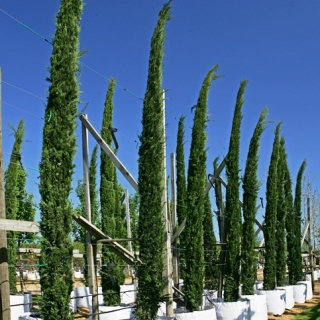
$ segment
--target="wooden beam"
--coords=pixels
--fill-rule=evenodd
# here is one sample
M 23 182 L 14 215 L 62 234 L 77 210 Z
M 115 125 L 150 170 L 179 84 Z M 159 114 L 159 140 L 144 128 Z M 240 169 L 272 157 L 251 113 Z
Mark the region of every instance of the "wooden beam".
M 99 229 L 87 220 L 84 217 L 80 216 L 73 215 L 73 219 L 79 224 L 83 227 L 89 232 L 96 237 L 97 240 L 108 239 L 112 239 L 112 238 L 105 234 Z M 129 251 L 116 242 L 111 242 L 109 247 L 110 251 L 114 252 L 117 255 L 122 259 L 128 264 L 130 265 L 134 265 L 136 261 L 134 254 Z M 141 263 L 141 260 L 137 259 L 137 261 Z
M 185 227 L 186 221 L 186 217 L 176 231 L 175 230 L 171 238 L 171 243 L 173 243 L 176 239 L 181 234 Z
M 15 220 L 5 219 L 0 219 L 0 230 L 12 231 L 27 232 L 33 232 L 35 233 L 40 232 L 40 225 L 38 222 L 30 221 Z
M 307 234 L 310 223 L 310 221 L 308 220 L 305 226 L 303 234 L 301 241 L 301 246 L 302 246 L 304 242 L 306 239 L 305 239 Z
M 218 179 L 221 173 L 225 166 L 225 162 L 227 157 L 226 155 L 225 157 L 221 163 L 218 168 L 214 173 L 210 180 L 209 181 L 206 186 L 206 193 L 208 193 L 213 184 L 215 179 Z
M 82 123 L 88 130 L 96 141 L 97 141 L 101 148 L 107 155 L 127 180 L 134 189 L 138 192 L 138 185 L 136 181 L 130 173 L 125 167 L 122 163 L 117 157 L 95 129 L 90 122 L 86 119 L 84 115 L 82 115 L 79 117 Z

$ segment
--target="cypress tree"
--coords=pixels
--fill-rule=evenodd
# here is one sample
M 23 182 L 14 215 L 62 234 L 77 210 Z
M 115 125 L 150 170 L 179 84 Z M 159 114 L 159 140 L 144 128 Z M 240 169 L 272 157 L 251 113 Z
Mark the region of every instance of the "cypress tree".
M 264 290 L 274 290 L 276 286 L 276 230 L 277 208 L 278 195 L 277 184 L 277 168 L 279 156 L 279 152 L 280 142 L 279 136 L 281 128 L 281 123 L 279 123 L 276 128 L 271 157 L 267 181 L 266 194 L 265 226 L 264 230 L 265 244 L 265 257 L 264 280 Z
M 304 160 L 299 169 L 296 181 L 295 192 L 294 204 L 293 208 L 294 216 L 294 245 L 295 249 L 294 266 L 293 273 L 296 282 L 302 280 L 302 273 L 303 269 L 301 253 L 301 205 L 302 179 L 303 175 L 306 165 L 306 160 Z
M 205 77 L 201 87 L 197 103 L 195 107 L 195 111 L 193 123 L 191 145 L 188 167 L 187 186 L 187 218 L 184 232 L 186 233 L 186 264 L 184 284 L 184 291 L 186 298 L 186 305 L 188 310 L 192 312 L 198 310 L 202 300 L 204 273 L 203 231 L 204 207 L 204 201 L 206 182 L 206 152 L 205 148 L 207 138 L 205 130 L 208 117 L 208 109 L 207 104 L 210 86 L 212 81 L 218 78 L 216 74 L 219 65 L 214 65 L 209 71 Z
M 90 194 L 91 212 L 91 222 L 100 229 L 101 223 L 101 221 L 99 211 L 100 207 L 99 203 L 97 185 L 96 181 L 97 173 L 97 163 L 98 145 L 96 145 L 93 150 L 92 153 L 90 161 L 89 170 L 89 190 Z
M 20 165 L 19 157 L 21 157 L 22 142 L 24 135 L 24 120 L 22 119 L 19 123 L 17 129 L 15 129 L 11 126 L 14 133 L 14 142 L 10 158 L 9 164 L 4 176 L 5 184 L 4 182 L 6 205 L 6 218 L 15 220 L 17 217 L 17 213 L 19 206 L 18 198 L 19 194 L 19 188 L 18 181 L 19 177 Z M 13 295 L 17 292 L 16 287 L 16 274 L 17 254 L 16 255 L 17 239 L 15 231 L 7 231 L 8 245 L 8 257 L 9 273 L 10 291 Z
M 209 193 L 206 193 L 204 201 L 204 208 L 203 231 L 203 236 L 204 258 L 205 269 L 204 272 L 204 278 L 205 288 L 210 290 L 217 289 L 218 285 L 219 274 L 219 270 L 217 265 L 217 261 L 216 238 L 214 233 L 213 224 L 213 218 Z
M 39 189 L 41 197 L 40 207 L 41 215 L 41 232 L 42 236 L 41 251 L 41 262 L 46 265 L 40 269 L 42 294 L 41 316 L 47 320 L 59 319 L 63 320 L 73 318 L 69 313 L 70 294 L 73 286 L 73 279 L 72 264 L 73 260 L 72 245 L 70 237 L 72 214 L 72 210 L 69 198 L 74 167 L 73 161 L 76 150 L 76 140 L 75 133 L 77 113 L 77 105 L 79 101 L 79 86 L 77 76 L 79 69 L 79 35 L 80 29 L 79 25 L 83 4 L 81 0 L 62 0 L 59 11 L 56 17 L 56 30 L 53 42 L 53 50 L 51 58 L 50 77 L 50 85 L 47 104 L 44 119 L 42 156 L 40 166 L 40 182 Z
M 178 224 L 180 225 L 186 217 L 187 211 L 186 203 L 187 197 L 186 174 L 185 168 L 184 141 L 185 130 L 184 129 L 184 124 L 185 116 L 181 116 L 179 120 L 178 127 L 177 139 L 176 156 L 176 172 L 177 180 L 176 178 L 177 194 L 177 212 Z M 186 253 L 185 248 L 186 240 L 187 236 L 184 230 L 179 237 L 181 251 L 179 256 L 180 274 L 181 278 L 184 279 L 185 261 L 186 261 L 185 254 Z
M 292 187 L 292 183 L 289 169 L 287 159 L 285 159 L 285 184 L 284 189 L 285 195 L 286 217 L 286 229 L 287 251 L 288 252 L 287 259 L 288 272 L 289 280 L 289 284 L 292 285 L 296 284 L 297 280 L 296 281 L 294 272 L 295 264 L 295 246 L 294 239 L 295 235 L 294 224 L 295 223 L 294 218 L 293 204 Z
M 28 175 L 26 171 L 22 167 L 18 165 L 18 177 L 17 181 L 18 195 L 17 194 L 18 207 L 16 215 L 17 220 L 29 221 L 33 221 L 36 213 L 36 205 L 33 200 L 34 196 L 26 190 L 26 182 Z M 18 241 L 18 247 L 21 240 L 28 238 L 29 239 L 35 239 L 36 237 L 34 233 L 21 232 L 17 232 L 16 234 Z
M 228 156 L 226 160 L 226 171 L 228 182 L 226 190 L 226 206 L 225 210 L 227 230 L 226 243 L 227 243 L 226 250 L 225 283 L 224 296 L 225 302 L 230 302 L 237 301 L 239 294 L 238 292 L 240 283 L 240 278 L 239 274 L 240 266 L 240 253 L 241 231 L 241 210 L 239 202 L 239 184 L 240 186 L 239 171 L 240 143 L 240 131 L 242 116 L 242 108 L 244 101 L 243 97 L 247 84 L 247 80 L 242 80 L 238 91 L 234 113 L 232 128 L 229 146 Z
M 164 266 L 163 261 L 164 228 L 162 214 L 164 185 L 166 182 L 163 169 L 164 153 L 163 101 L 162 94 L 162 67 L 164 54 L 163 49 L 165 38 L 165 27 L 166 23 L 170 18 L 170 11 L 171 7 L 170 1 L 164 4 L 158 15 L 158 21 L 152 36 L 151 43 L 147 84 L 146 91 L 143 103 L 142 122 L 142 132 L 140 138 L 141 144 L 139 150 L 138 179 L 140 199 L 138 230 L 139 252 L 140 257 L 143 262 L 138 268 L 139 290 L 137 297 L 137 318 L 143 320 L 151 320 L 156 318 L 158 307 L 163 295 L 162 292 L 163 283 L 162 274 Z
M 116 176 L 115 166 L 111 159 L 103 152 L 101 152 L 100 161 L 100 171 L 101 175 L 100 186 L 101 220 L 102 231 L 112 238 L 115 238 L 116 234 L 116 227 L 115 210 L 117 205 L 116 200 L 116 194 L 118 191 L 116 181 Z M 102 256 L 101 282 L 105 305 L 120 305 L 120 285 L 122 285 L 122 281 L 118 278 L 119 274 L 117 271 L 118 267 L 117 264 L 118 260 L 115 254 L 108 250 L 107 246 L 102 246 Z M 113 107 L 113 97 L 116 83 L 114 79 L 111 79 L 108 87 L 104 108 L 101 133 L 101 136 L 108 145 L 112 148 L 112 136 L 110 130 L 108 129 L 112 127 Z
M 286 164 L 286 159 L 285 140 L 283 136 L 280 141 L 279 158 L 277 168 L 277 188 L 278 192 L 277 211 L 276 232 L 275 236 L 276 240 L 275 244 L 276 256 L 276 282 L 277 286 L 284 286 L 286 283 L 286 243 L 285 239 L 286 235 L 286 210 L 285 187 L 286 172 L 285 168 Z
M 242 244 L 241 257 L 242 263 L 241 282 L 243 285 L 242 292 L 246 295 L 253 295 L 254 291 L 253 289 L 256 278 L 256 260 L 254 252 L 255 240 L 255 233 L 254 229 L 257 206 L 258 193 L 260 185 L 257 172 L 258 168 L 259 156 L 258 151 L 259 151 L 261 135 L 265 129 L 265 125 L 267 113 L 267 107 L 261 113 L 252 137 L 250 143 L 243 180 L 243 217 L 244 219 L 242 231 Z

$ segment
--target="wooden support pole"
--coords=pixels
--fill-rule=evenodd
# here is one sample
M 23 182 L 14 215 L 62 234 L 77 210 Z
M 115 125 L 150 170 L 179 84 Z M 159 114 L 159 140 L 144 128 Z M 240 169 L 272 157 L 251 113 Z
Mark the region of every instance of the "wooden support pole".
M 166 317 L 173 317 L 173 301 L 172 278 L 172 264 L 171 241 L 171 227 L 170 222 L 168 218 L 167 202 L 166 163 L 166 150 L 165 117 L 165 92 L 163 89 L 163 129 L 164 135 L 163 140 L 164 148 L 163 171 L 164 169 L 163 178 L 163 186 L 164 186 L 162 198 L 163 207 L 162 211 L 164 227 L 165 238 L 163 256 L 164 269 L 163 273 L 164 283 L 163 293 L 168 299 L 166 302 Z
M 309 226 L 308 231 L 308 245 L 309 261 L 309 265 L 311 274 L 312 286 L 313 291 L 314 289 L 314 268 L 312 248 L 311 231 L 311 220 L 310 203 L 310 199 L 308 196 L 307 201 L 307 210 Z
M 7 240 L 6 231 L 0 229 L 0 320 L 11 320 L 10 303 L 10 289 L 9 282 L 8 261 Z M 0 66 L 0 219 L 6 219 L 5 207 L 4 184 L 4 167 L 2 147 L 2 69 Z
M 176 229 L 177 221 L 176 199 L 176 174 L 175 165 L 176 161 L 175 157 L 175 153 L 171 153 L 171 207 L 171 229 L 172 231 Z M 179 251 L 177 247 L 177 243 L 176 238 L 174 241 L 171 237 L 171 242 L 173 247 L 172 254 L 172 265 L 173 277 L 174 285 L 178 287 L 179 279 Z
M 93 315 L 92 320 L 99 320 L 99 309 L 97 283 L 96 279 L 95 266 L 94 268 L 95 263 L 94 252 L 92 244 L 92 238 L 90 233 L 86 230 L 86 248 L 88 267 L 89 288 L 92 295 L 92 309 Z M 82 124 L 82 136 L 83 158 L 83 171 L 84 177 L 83 179 L 84 189 L 85 207 L 86 217 L 89 222 L 91 222 L 91 204 L 90 199 L 89 178 L 88 141 L 88 137 L 87 128 Z M 88 116 L 84 115 L 82 116 L 85 118 Z
M 129 200 L 129 196 L 128 189 L 125 189 L 124 194 L 125 194 L 126 210 L 127 229 L 127 238 L 130 239 L 131 237 L 131 222 L 130 215 Z M 133 253 L 131 241 L 129 241 L 128 244 L 128 249 L 130 253 Z

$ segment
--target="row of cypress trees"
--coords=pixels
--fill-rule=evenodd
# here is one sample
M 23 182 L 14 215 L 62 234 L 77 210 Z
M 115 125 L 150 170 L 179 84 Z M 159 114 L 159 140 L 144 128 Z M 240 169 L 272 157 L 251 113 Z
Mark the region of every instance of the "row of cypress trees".
M 79 25 L 83 4 L 81 0 L 61 0 L 61 6 L 56 20 L 57 26 L 53 44 L 53 51 L 51 59 L 49 95 L 45 113 L 45 124 L 43 130 L 43 147 L 40 168 L 40 176 L 42 248 L 42 260 L 45 265 L 41 270 L 41 285 L 44 293 L 41 313 L 45 319 L 70 319 L 68 302 L 72 287 L 72 247 L 69 235 L 71 230 L 71 207 L 68 197 L 71 190 L 71 182 L 73 170 L 73 158 L 76 150 L 74 130 L 79 98 L 79 84 L 76 76 L 79 70 Z M 162 292 L 163 246 L 164 239 L 162 209 L 164 203 L 162 197 L 165 180 L 163 167 L 164 141 L 162 88 L 162 73 L 163 49 L 165 38 L 165 26 L 170 17 L 170 0 L 161 9 L 151 42 L 147 87 L 143 103 L 141 143 L 139 150 L 139 213 L 138 234 L 140 257 L 143 262 L 138 268 L 139 290 L 137 301 L 137 318 L 146 320 L 155 318 L 159 302 L 164 299 Z M 216 77 L 217 65 L 208 72 L 203 82 L 195 110 L 187 180 L 184 175 L 183 142 L 183 118 L 180 119 L 179 135 L 180 139 L 177 147 L 178 201 L 182 209 L 178 215 L 180 222 L 187 216 L 186 229 L 180 239 L 186 250 L 180 259 L 185 265 L 182 269 L 185 281 L 185 292 L 187 300 L 187 306 L 190 311 L 197 310 L 201 302 L 203 280 L 205 276 L 204 231 L 210 235 L 208 239 L 212 245 L 214 241 L 212 230 L 203 228 L 210 219 L 210 206 L 208 197 L 204 197 L 206 181 L 206 143 L 207 101 L 210 84 Z M 228 182 L 226 198 L 227 231 L 227 246 L 225 299 L 229 301 L 236 299 L 239 280 L 241 224 L 241 210 L 239 202 L 239 163 L 241 110 L 243 103 L 243 94 L 247 83 L 244 79 L 240 85 L 236 103 L 228 156 L 226 163 Z M 120 226 L 119 190 L 114 165 L 101 153 L 100 170 L 101 174 L 100 197 L 102 220 L 102 230 L 111 236 L 116 236 Z M 106 302 L 112 304 L 118 303 L 118 296 L 106 294 L 118 290 L 122 275 L 119 271 L 116 258 L 104 248 L 104 268 L 102 272 L 102 283 Z M 101 136 L 111 147 L 110 130 L 112 126 L 112 99 L 115 83 L 112 79 L 109 84 L 106 100 Z M 261 114 L 256 135 L 258 141 L 264 127 L 265 115 Z M 252 165 L 254 171 L 257 167 L 257 140 L 252 150 L 255 158 Z M 288 184 L 281 186 L 273 181 L 272 190 L 289 188 Z M 255 198 L 258 186 L 255 181 L 252 186 Z M 298 215 L 299 207 L 297 196 L 294 212 Z M 113 267 L 114 282 L 110 276 L 110 267 Z M 273 176 L 273 169 L 270 165 L 269 175 Z M 298 222 L 292 228 L 296 234 Z M 270 229 L 273 233 L 275 227 L 271 224 Z M 274 150 L 275 162 L 278 156 Z M 250 219 L 253 215 L 252 203 Z M 280 143 L 276 141 L 277 151 Z

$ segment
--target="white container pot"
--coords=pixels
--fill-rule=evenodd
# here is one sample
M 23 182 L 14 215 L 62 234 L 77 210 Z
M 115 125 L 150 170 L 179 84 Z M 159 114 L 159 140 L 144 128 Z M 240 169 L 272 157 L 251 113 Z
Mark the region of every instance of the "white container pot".
M 216 310 L 216 312 L 217 320 L 250 320 L 250 301 L 246 299 L 240 299 L 239 301 L 235 302 L 214 302 L 214 306 Z
M 308 300 L 312 299 L 313 295 L 312 289 L 312 285 L 311 281 L 298 281 L 297 284 L 300 284 L 301 283 L 306 285 L 307 287 L 306 300 Z
M 134 307 L 124 309 L 124 307 L 112 306 L 99 306 L 99 312 L 101 312 L 101 314 L 99 314 L 99 319 L 102 320 L 117 320 L 128 319 L 132 319 L 134 315 Z M 107 313 L 102 313 L 104 312 L 109 312 Z
M 292 309 L 294 306 L 295 302 L 293 290 L 293 286 L 291 286 L 287 285 L 289 286 L 277 287 L 277 289 L 282 289 L 286 291 L 286 300 L 285 298 L 286 305 L 286 309 Z
M 179 313 L 175 314 L 175 319 L 178 320 L 215 320 L 217 319 L 216 312 L 215 308 L 211 308 L 213 309 L 210 309 L 199 311 L 183 313 Z
M 306 298 L 307 288 L 306 284 L 300 283 L 302 284 L 299 284 L 293 285 L 293 287 L 294 301 L 297 303 L 305 303 Z
M 242 295 L 241 297 L 244 299 L 248 299 L 250 302 L 250 319 L 253 320 L 267 320 L 268 318 L 268 313 L 267 309 L 266 296 L 264 295 L 260 295 L 254 294 L 256 295 Z
M 260 290 L 260 292 L 259 293 L 266 296 L 267 308 L 268 313 L 270 314 L 277 315 L 281 315 L 284 313 L 286 304 L 285 301 L 285 290 Z

